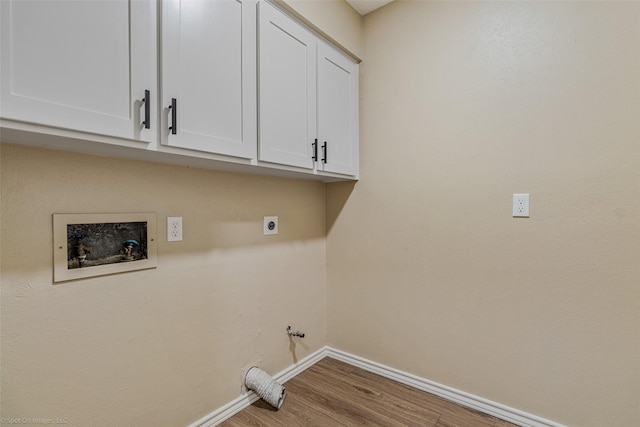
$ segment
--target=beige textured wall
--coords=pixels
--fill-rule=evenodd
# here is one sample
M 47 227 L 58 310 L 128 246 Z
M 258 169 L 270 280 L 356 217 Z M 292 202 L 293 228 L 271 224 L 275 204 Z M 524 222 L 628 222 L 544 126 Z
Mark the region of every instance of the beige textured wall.
M 0 299 L 2 399 L 0 409 L 1 417 L 66 418 L 70 426 L 185 426 L 239 396 L 242 369 L 253 363 L 274 374 L 326 345 L 326 278 L 325 185 L 313 182 L 234 174 L 4 145 L 0 149 L 1 220 L 0 237 Z M 118 212 L 147 211 L 158 212 L 158 269 L 52 285 L 52 213 L 57 212 Z M 362 20 L 345 2 L 333 2 L 294 6 L 298 13 L 355 54 L 362 53 Z M 166 243 L 166 216 L 183 216 L 185 241 L 178 243 Z M 262 216 L 279 215 L 280 235 L 266 237 L 262 235 Z M 300 344 L 292 345 L 284 330 L 289 323 L 308 334 Z
M 328 344 L 394 367 L 570 426 L 640 426 L 640 2 L 406 2 L 400 1 L 364 17 L 365 59 L 361 66 L 361 182 L 328 186 Z M 531 219 L 511 218 L 511 194 L 531 192 Z
M 235 174 L 5 145 L 1 149 L 1 307 L 2 417 L 67 418 L 70 426 L 177 426 L 189 424 L 239 396 L 243 366 L 256 362 L 273 375 L 326 344 L 325 227 L 325 187 L 321 183 Z M 158 267 L 154 269 L 52 285 L 52 213 L 157 212 L 158 228 Z M 183 216 L 184 242 L 166 243 L 166 216 Z M 262 236 L 262 216 L 279 215 L 280 233 L 276 236 Z M 308 333 L 303 342 L 293 347 L 284 330 L 289 323 Z

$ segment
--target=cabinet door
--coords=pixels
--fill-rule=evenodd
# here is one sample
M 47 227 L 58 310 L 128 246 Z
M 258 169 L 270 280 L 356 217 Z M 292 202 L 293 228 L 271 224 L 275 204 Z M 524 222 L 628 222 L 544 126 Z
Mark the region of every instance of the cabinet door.
M 315 82 L 316 78 L 316 39 L 312 34 L 290 18 L 267 3 L 260 3 L 259 20 L 259 160 L 269 162 L 312 169 L 314 167 L 312 147 L 315 138 L 316 102 Z
M 156 121 L 151 117 L 152 129 L 146 129 L 142 123 L 145 119 L 145 89 L 150 91 L 150 114 L 156 114 L 157 60 L 156 1 L 83 1 L 61 0 L 37 1 L 1 0 L 0 4 L 1 50 L 1 94 L 0 113 L 3 118 L 18 121 L 125 138 L 152 141 L 156 139 Z
M 318 50 L 318 139 L 320 147 L 319 162 L 322 170 L 341 174 L 358 175 L 358 65 L 330 46 L 320 42 Z
M 162 35 L 162 88 L 163 98 L 162 113 L 163 127 L 161 133 L 162 143 L 166 145 L 246 158 L 256 158 L 256 0 L 169 0 L 163 2 Z M 175 99 L 176 109 L 171 110 L 172 99 Z M 172 121 L 175 112 L 176 124 Z

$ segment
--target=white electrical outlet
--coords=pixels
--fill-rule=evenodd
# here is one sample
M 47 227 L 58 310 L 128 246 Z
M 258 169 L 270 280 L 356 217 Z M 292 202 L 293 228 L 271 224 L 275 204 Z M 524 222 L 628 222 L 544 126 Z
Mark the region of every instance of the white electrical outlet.
M 530 217 L 529 210 L 529 194 L 513 194 L 513 217 Z
M 182 241 L 183 239 L 182 217 L 167 217 L 167 242 L 178 241 Z
M 263 225 L 263 229 L 264 235 L 273 235 L 278 234 L 278 217 L 276 216 L 265 216 L 264 219 Z

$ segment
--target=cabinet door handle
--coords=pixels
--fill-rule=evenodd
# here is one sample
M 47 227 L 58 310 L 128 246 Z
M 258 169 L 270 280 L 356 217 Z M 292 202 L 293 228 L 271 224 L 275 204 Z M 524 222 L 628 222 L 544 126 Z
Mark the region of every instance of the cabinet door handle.
M 312 161 L 317 161 L 318 159 L 318 145 L 317 138 L 316 138 L 314 143 L 312 143 L 313 151 Z
M 172 119 L 171 125 L 168 130 L 171 130 L 171 134 L 176 135 L 177 133 L 177 102 L 176 98 L 172 98 L 171 101 L 171 105 L 168 107 L 171 111 L 171 121 Z
M 145 117 L 143 122 L 141 123 L 143 124 L 145 129 L 150 129 L 151 125 L 150 108 L 150 92 L 149 90 L 145 90 L 145 95 L 143 100 L 144 104 L 144 111 Z
M 328 151 L 327 147 L 327 143 L 326 140 L 322 146 L 323 154 L 322 162 L 326 164 L 327 162 L 327 155 Z

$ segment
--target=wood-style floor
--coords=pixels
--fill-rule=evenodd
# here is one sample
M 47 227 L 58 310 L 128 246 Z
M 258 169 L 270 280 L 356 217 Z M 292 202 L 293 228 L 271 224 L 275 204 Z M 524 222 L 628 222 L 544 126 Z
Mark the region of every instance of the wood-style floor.
M 306 426 L 354 426 L 358 425 L 391 427 L 397 426 L 446 427 L 509 427 L 513 424 L 455 404 L 432 395 L 330 358 L 325 358 L 285 384 L 287 394 L 282 407 L 277 411 L 261 400 L 219 425 L 226 427 L 249 426 Z

